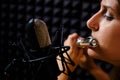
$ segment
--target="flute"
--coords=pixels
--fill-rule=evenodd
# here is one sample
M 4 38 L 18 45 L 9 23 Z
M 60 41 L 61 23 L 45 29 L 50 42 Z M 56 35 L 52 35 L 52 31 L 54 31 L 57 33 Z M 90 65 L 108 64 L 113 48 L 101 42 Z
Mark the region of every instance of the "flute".
M 91 36 L 88 37 L 84 39 L 78 39 L 76 44 L 77 44 L 79 48 L 84 48 L 89 47 L 94 48 L 98 46 L 98 41 L 94 38 Z

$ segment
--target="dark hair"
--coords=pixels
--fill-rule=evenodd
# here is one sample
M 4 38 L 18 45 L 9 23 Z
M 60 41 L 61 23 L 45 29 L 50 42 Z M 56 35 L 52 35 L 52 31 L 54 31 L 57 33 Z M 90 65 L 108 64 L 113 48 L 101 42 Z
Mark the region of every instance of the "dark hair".
M 118 12 L 120 16 L 120 0 L 116 0 L 118 1 Z
M 119 5 L 120 4 L 120 0 L 118 0 Z

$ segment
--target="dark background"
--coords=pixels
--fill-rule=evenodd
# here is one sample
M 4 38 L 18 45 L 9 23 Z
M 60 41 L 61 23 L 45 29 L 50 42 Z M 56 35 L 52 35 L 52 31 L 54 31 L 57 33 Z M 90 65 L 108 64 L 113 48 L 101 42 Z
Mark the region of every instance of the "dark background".
M 52 41 L 54 37 L 57 29 L 61 26 L 65 27 L 64 28 L 64 39 L 62 40 L 65 40 L 70 33 L 76 32 L 81 36 L 85 37 L 89 35 L 90 35 L 90 31 L 86 26 L 86 22 L 99 8 L 99 0 L 0 0 L 0 71 L 0 80 L 5 79 L 10 80 L 8 79 L 3 75 L 5 67 L 13 60 L 16 54 L 21 54 L 21 53 L 18 49 L 11 47 L 13 46 L 8 45 L 13 42 L 13 44 L 17 42 L 21 36 L 24 37 L 26 33 L 25 29 L 26 25 L 30 19 L 35 18 L 39 18 L 44 21 L 47 25 L 47 27 Z M 8 76 L 11 77 L 12 75 L 12 80 L 27 80 L 30 78 L 26 77 L 27 72 L 26 70 L 27 66 L 25 66 L 26 68 L 21 70 L 21 68 L 19 71 L 19 67 L 21 67 L 21 65 L 16 63 L 18 65 L 11 66 L 14 68 L 12 68 L 8 71 L 7 78 Z M 72 76 L 74 80 L 93 80 L 92 76 L 90 74 L 78 67 Z M 104 67 L 105 70 L 109 68 L 111 66 L 107 66 L 104 64 L 99 62 L 99 65 L 103 67 Z M 34 73 L 33 73 L 28 76 L 33 75 L 34 75 Z M 15 77 L 17 78 L 13 78 L 13 76 Z M 44 72 L 45 71 L 41 72 L 44 73 Z

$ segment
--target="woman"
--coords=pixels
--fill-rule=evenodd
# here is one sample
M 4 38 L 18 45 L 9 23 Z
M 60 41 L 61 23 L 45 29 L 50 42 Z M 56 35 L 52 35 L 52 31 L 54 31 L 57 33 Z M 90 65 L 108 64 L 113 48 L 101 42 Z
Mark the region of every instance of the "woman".
M 75 66 L 68 65 L 70 69 L 72 73 L 73 72 L 78 64 L 83 68 L 87 70 L 89 72 L 94 76 L 96 80 L 115 80 L 120 79 L 120 45 L 119 41 L 120 43 L 120 0 L 102 0 L 101 2 L 101 6 L 100 10 L 87 21 L 87 24 L 88 28 L 92 30 L 92 34 L 91 35 L 95 38 L 96 38 L 99 44 L 100 45 L 95 48 L 87 48 L 81 49 L 77 47 L 76 42 L 79 37 L 76 33 L 70 35 L 64 43 L 64 45 L 70 46 L 70 50 L 68 52 L 71 58 L 75 63 Z M 112 72 L 111 71 L 112 76 L 108 76 L 110 75 L 106 73 L 94 63 L 93 59 L 99 59 L 105 61 L 114 65 L 114 68 Z M 58 80 L 67 80 L 68 76 L 62 73 L 58 76 Z M 59 66 L 61 65 L 60 63 Z

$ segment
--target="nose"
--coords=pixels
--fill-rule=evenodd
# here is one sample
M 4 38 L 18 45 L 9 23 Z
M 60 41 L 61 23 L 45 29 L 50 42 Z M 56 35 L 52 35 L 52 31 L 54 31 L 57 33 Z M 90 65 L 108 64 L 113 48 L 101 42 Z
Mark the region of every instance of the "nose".
M 99 23 L 100 17 L 98 13 L 94 14 L 87 22 L 87 24 L 88 28 L 92 30 L 93 31 L 97 31 L 99 28 Z

